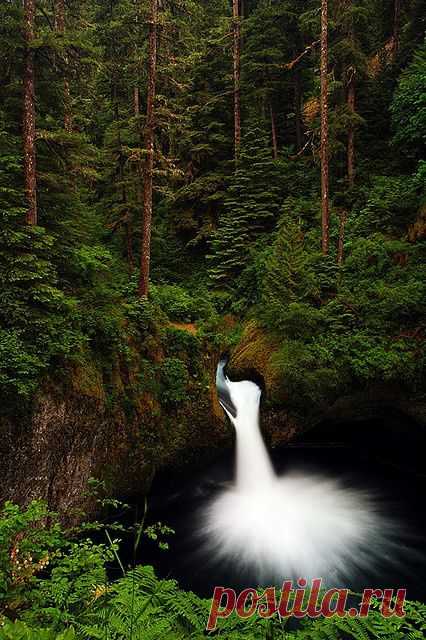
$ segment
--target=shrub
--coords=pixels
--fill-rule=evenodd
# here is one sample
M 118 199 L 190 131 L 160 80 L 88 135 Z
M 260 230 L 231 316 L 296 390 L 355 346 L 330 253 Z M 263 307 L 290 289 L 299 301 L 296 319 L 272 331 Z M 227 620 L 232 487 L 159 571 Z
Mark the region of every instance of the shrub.
M 73 628 L 66 629 L 65 631 L 57 632 L 51 629 L 39 628 L 31 628 L 26 624 L 24 622 L 18 621 L 13 622 L 6 619 L 0 630 L 0 640 L 75 640 L 76 636 L 75 632 Z
M 158 305 L 161 309 L 169 318 L 179 320 L 190 321 L 194 318 L 196 314 L 192 297 L 181 287 L 177 285 L 153 285 L 151 288 L 151 298 L 154 303 Z
M 188 370 L 184 362 L 178 358 L 174 357 L 165 358 L 160 367 L 160 373 L 162 385 L 161 401 L 167 404 L 175 405 L 187 400 L 187 388 L 189 380 Z
M 200 358 L 201 346 L 201 342 L 198 336 L 187 331 L 173 327 L 166 327 L 163 333 L 163 340 L 168 356 L 177 356 L 181 358 L 188 358 L 189 363 L 193 363 Z

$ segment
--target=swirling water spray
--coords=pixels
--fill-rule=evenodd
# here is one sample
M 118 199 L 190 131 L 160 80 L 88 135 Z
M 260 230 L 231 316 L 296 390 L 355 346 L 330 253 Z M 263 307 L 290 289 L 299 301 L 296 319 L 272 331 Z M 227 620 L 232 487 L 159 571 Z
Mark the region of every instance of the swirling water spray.
M 306 472 L 276 475 L 259 429 L 260 388 L 251 381 L 232 382 L 225 375 L 226 360 L 221 360 L 217 372 L 217 389 L 220 402 L 235 427 L 236 435 L 236 476 L 234 484 L 213 498 L 204 510 L 202 516 L 202 532 L 210 557 L 239 571 L 254 575 L 259 584 L 273 581 L 277 583 L 287 577 L 321 578 L 334 586 L 350 584 L 354 575 L 367 574 L 375 565 L 395 562 L 396 541 L 400 532 L 396 523 L 382 513 L 375 496 L 365 491 L 349 488 L 335 479 Z

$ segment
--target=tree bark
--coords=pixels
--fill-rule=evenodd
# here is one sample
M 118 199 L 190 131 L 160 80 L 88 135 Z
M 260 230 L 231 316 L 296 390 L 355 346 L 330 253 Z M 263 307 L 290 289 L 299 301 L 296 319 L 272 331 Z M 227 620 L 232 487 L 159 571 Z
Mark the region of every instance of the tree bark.
M 141 125 L 141 103 L 140 84 L 141 68 L 139 56 L 140 38 L 140 25 L 141 21 L 140 10 L 140 0 L 134 0 L 135 10 L 135 43 L 134 54 L 136 62 L 135 81 L 135 85 L 133 89 L 133 108 L 136 124 L 136 136 L 138 141 L 138 145 L 141 149 L 144 143 L 143 136 L 143 131 Z M 143 173 L 142 161 L 139 156 L 136 165 L 136 201 L 141 220 L 143 219 L 143 193 L 142 189 Z M 128 220 L 126 229 L 127 233 L 127 251 L 129 268 L 129 272 L 133 274 L 134 268 L 133 243 L 133 213 L 129 211 L 128 216 Z
M 393 54 L 395 58 L 398 53 L 400 41 L 401 12 L 401 0 L 394 0 L 394 11 L 393 34 L 393 39 L 394 43 Z
M 63 61 L 64 65 L 63 92 L 64 122 L 64 129 L 68 132 L 72 131 L 71 100 L 70 89 L 70 85 L 68 77 L 68 55 L 64 52 Z M 58 33 L 63 36 L 65 33 L 65 4 L 64 0 L 55 0 L 55 27 Z
M 240 84 L 241 52 L 240 14 L 239 9 L 239 0 L 233 0 L 233 61 L 234 83 L 234 146 L 235 160 L 237 161 L 240 153 L 241 139 L 241 107 Z
M 353 122 L 351 120 L 349 127 L 347 145 L 347 168 L 348 184 L 351 189 L 354 186 L 355 174 L 355 134 Z M 355 110 L 355 89 L 354 74 L 353 70 L 348 80 L 347 95 L 347 105 L 351 117 L 353 117 Z
M 329 248 L 329 158 L 328 125 L 328 0 L 322 0 L 321 17 L 321 60 L 320 69 L 321 91 L 321 140 L 320 145 L 321 167 L 321 207 L 322 229 L 322 251 L 324 255 L 328 254 Z
M 131 275 L 134 270 L 133 241 L 133 216 L 130 209 L 127 214 L 126 232 L 127 244 L 127 253 L 129 272 Z M 133 90 L 133 109 L 136 120 L 138 139 L 142 138 L 140 127 L 140 94 L 139 87 L 135 86 Z M 143 174 L 140 160 L 138 159 L 136 167 L 136 199 L 138 208 L 142 206 L 142 176 Z M 141 144 L 141 139 L 139 144 Z
M 135 117 L 139 117 L 140 113 L 140 95 L 139 88 L 135 85 L 133 92 L 133 101 L 134 113 Z
M 272 144 L 273 158 L 276 160 L 278 157 L 278 147 L 277 138 L 276 125 L 275 116 L 272 105 L 271 103 L 270 108 L 271 124 Z
M 153 187 L 154 145 L 155 119 L 155 110 L 154 105 L 156 93 L 157 51 L 157 26 L 158 0 L 150 0 L 149 38 L 147 100 L 147 108 L 144 141 L 146 154 L 144 169 L 144 186 L 142 231 L 139 288 L 139 296 L 147 297 L 149 290 L 150 256 L 152 217 Z
M 23 116 L 23 139 L 24 161 L 24 172 L 25 194 L 27 205 L 26 222 L 31 225 L 37 225 L 37 181 L 36 177 L 35 120 L 36 116 L 35 105 L 34 51 L 31 47 L 34 40 L 35 12 L 35 0 L 24 0 L 24 35 L 26 44 L 24 58 L 24 93 Z
M 300 73 L 297 68 L 295 72 L 294 93 L 295 122 L 296 144 L 296 151 L 298 152 L 302 147 L 302 109 L 301 105 L 302 99 L 301 83 L 300 78 Z
M 356 69 L 353 65 L 348 65 L 345 72 L 346 80 L 347 98 L 347 106 L 350 119 L 348 131 L 347 146 L 347 173 L 348 185 L 351 189 L 354 185 L 355 175 L 355 134 L 354 125 L 355 103 L 355 79 Z M 347 35 L 353 49 L 355 40 L 353 16 L 352 12 L 353 6 L 353 0 L 346 0 L 343 6 L 343 11 L 349 13 L 348 33 Z

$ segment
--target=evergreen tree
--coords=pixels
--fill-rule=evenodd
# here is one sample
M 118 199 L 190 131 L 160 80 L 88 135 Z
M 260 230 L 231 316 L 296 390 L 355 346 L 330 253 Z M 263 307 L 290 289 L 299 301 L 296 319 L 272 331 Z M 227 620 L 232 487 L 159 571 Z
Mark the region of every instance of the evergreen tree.
M 276 221 L 280 200 L 279 167 L 272 157 L 268 137 L 259 129 L 253 129 L 243 139 L 240 161 L 234 175 L 230 180 L 224 203 L 224 212 L 219 221 L 219 226 L 211 244 L 212 249 L 211 258 L 210 276 L 217 285 L 232 287 L 236 276 L 243 270 L 254 243 L 265 233 L 272 230 Z
M 322 250 L 325 255 L 329 252 L 329 227 L 330 223 L 329 218 L 329 169 L 328 110 L 328 4 L 328 0 L 322 0 L 321 5 L 321 57 L 320 61 L 321 67 L 320 75 L 321 85 L 321 104 L 320 108 L 321 122 L 321 139 L 320 146 L 321 168 L 321 208 L 322 230 Z
M 151 235 L 153 196 L 154 143 L 156 86 L 157 78 L 157 35 L 158 5 L 157 0 L 150 0 L 149 33 L 147 95 L 147 107 L 144 138 L 146 158 L 144 165 L 144 191 L 141 246 L 140 256 L 139 296 L 148 296 L 149 285 L 151 244 Z
M 307 301 L 315 288 L 315 278 L 309 263 L 310 255 L 305 246 L 306 242 L 300 222 L 293 219 L 292 214 L 287 211 L 282 217 L 272 246 L 269 251 L 266 269 L 261 280 L 261 301 L 262 317 L 268 326 L 276 329 L 282 327 L 289 306 L 293 303 L 303 303 Z
M 35 86 L 34 53 L 33 45 L 35 38 L 35 24 L 36 4 L 35 0 L 24 0 L 24 26 L 23 26 L 25 42 L 24 73 L 23 123 L 24 169 L 25 190 L 27 203 L 27 208 L 26 219 L 28 224 L 37 225 L 37 190 L 36 167 L 36 151 L 35 147 L 36 127 Z
M 241 97 L 240 88 L 241 66 L 241 29 L 240 22 L 241 18 L 240 9 L 240 0 L 233 0 L 233 58 L 234 80 L 234 152 L 236 162 L 239 158 L 241 141 Z

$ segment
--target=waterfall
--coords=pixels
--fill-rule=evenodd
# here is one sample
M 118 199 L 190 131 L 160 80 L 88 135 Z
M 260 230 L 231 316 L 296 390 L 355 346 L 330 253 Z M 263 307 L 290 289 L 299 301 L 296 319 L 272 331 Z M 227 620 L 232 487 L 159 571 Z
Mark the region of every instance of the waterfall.
M 258 583 L 278 583 L 284 579 L 302 577 L 307 579 L 322 578 L 325 584 L 348 586 L 353 575 L 367 574 L 377 563 L 388 564 L 397 562 L 399 525 L 382 512 L 381 504 L 375 494 L 346 486 L 342 481 L 305 470 L 276 475 L 259 429 L 259 410 L 261 390 L 253 381 L 232 382 L 225 375 L 226 360 L 220 360 L 216 378 L 219 401 L 233 424 L 236 434 L 236 469 L 235 482 L 215 496 L 203 511 L 201 527 L 209 557 L 233 567 L 240 573 L 248 572 Z
M 228 379 L 225 374 L 226 359 L 221 359 L 218 366 L 216 381 L 220 402 L 233 423 L 237 434 L 236 451 L 236 484 L 239 490 L 256 491 L 257 486 L 265 487 L 272 486 L 275 476 L 271 462 L 260 432 L 259 423 L 259 407 L 261 395 L 261 390 L 256 384 L 250 381 L 233 382 Z

